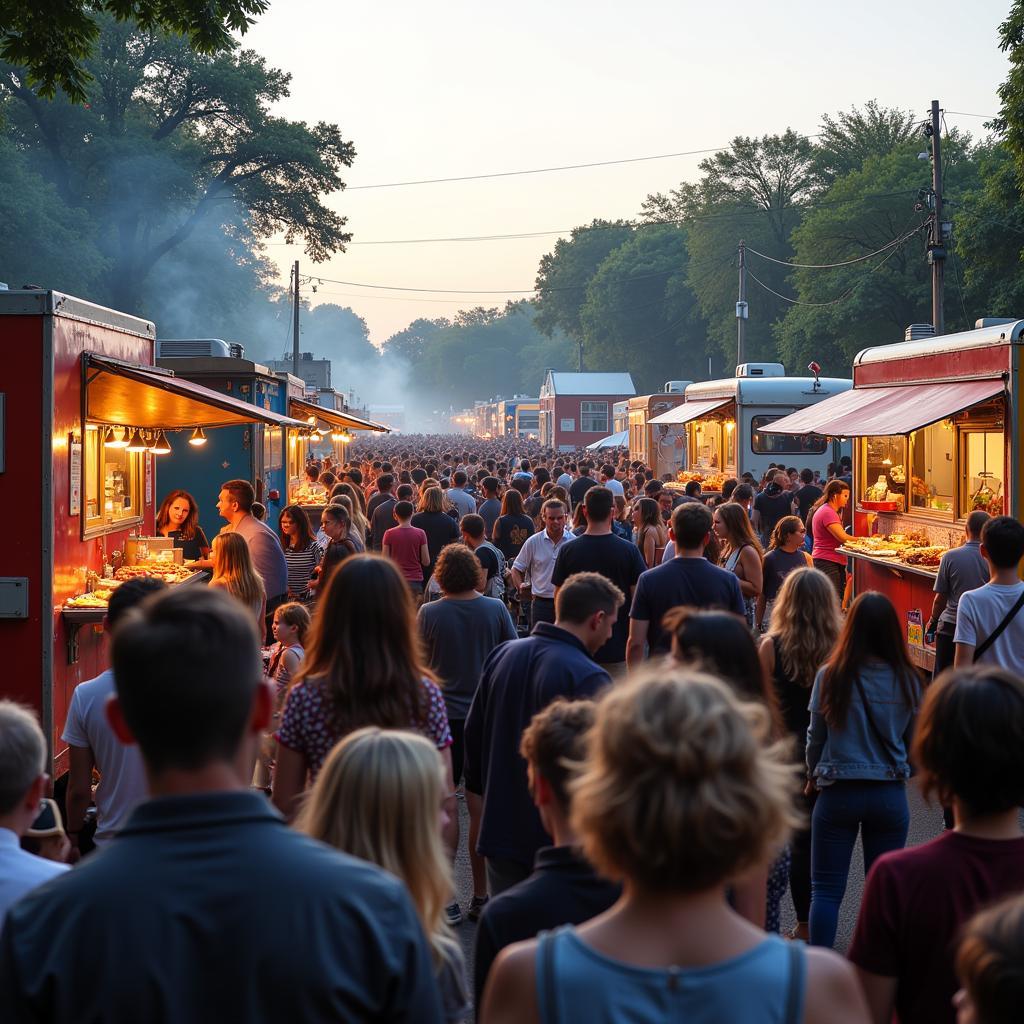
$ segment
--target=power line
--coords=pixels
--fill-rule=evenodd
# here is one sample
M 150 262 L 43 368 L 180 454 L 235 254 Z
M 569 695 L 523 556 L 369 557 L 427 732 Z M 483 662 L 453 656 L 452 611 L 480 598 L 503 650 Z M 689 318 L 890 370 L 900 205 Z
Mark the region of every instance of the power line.
M 951 115 L 964 116 L 986 119 L 990 120 L 994 119 L 999 115 L 993 115 L 949 110 L 945 112 Z
M 439 178 L 380 183 L 366 185 L 348 186 L 348 191 L 399 187 L 489 179 L 573 170 L 660 160 L 707 154 L 729 149 L 731 144 L 727 144 L 722 146 L 664 154 L 555 166 Z
M 835 269 L 865 261 L 879 255 L 893 246 L 901 243 L 905 236 L 899 236 L 873 252 L 845 261 L 836 263 L 819 265 L 797 263 L 778 259 L 763 253 L 747 245 L 746 252 L 754 254 L 770 262 L 780 265 L 801 269 Z

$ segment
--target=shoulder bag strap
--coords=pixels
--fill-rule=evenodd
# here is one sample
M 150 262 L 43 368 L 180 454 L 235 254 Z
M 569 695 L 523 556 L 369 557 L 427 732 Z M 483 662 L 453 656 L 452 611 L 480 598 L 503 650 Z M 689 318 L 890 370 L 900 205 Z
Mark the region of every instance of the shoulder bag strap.
M 805 946 L 803 942 L 793 941 L 787 944 L 788 956 L 788 978 L 784 1019 L 785 1024 L 801 1024 L 803 1017 L 803 1009 L 806 965 Z
M 551 931 L 540 932 L 537 955 L 537 991 L 541 1024 L 558 1024 L 558 1011 L 555 976 L 555 943 L 556 933 Z
M 897 768 L 896 760 L 892 755 L 889 748 L 889 742 L 878 726 L 863 688 L 862 682 L 858 675 L 854 675 L 854 682 L 864 710 L 869 727 L 881 744 L 887 758 L 893 768 Z
M 989 650 L 989 649 L 1010 624 L 1024 605 L 1024 591 L 1014 605 L 992 633 L 975 649 L 974 656 L 974 661 L 977 662 L 982 655 Z

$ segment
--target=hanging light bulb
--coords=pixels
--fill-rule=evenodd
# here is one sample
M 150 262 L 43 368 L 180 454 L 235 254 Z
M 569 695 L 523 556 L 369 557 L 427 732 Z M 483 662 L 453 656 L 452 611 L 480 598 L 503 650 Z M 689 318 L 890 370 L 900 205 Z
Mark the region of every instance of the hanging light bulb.
M 156 432 L 152 445 L 148 450 L 155 455 L 162 455 L 169 454 L 172 449 L 168 442 L 164 431 L 161 429 Z
M 110 441 L 105 438 L 104 443 L 106 447 L 117 448 L 126 448 L 129 442 L 130 429 L 126 427 L 124 428 L 118 427 L 116 428 L 108 428 L 111 436 Z
M 207 443 L 207 439 L 202 427 L 198 427 L 194 429 L 188 443 L 193 446 L 199 447 Z
M 149 447 L 143 436 L 143 432 L 136 428 L 131 432 L 129 440 L 126 447 L 129 452 L 138 453 L 147 451 Z
M 352 441 L 352 436 L 347 431 L 343 431 L 339 436 L 339 440 L 343 443 L 347 444 Z
M 104 431 L 103 440 L 104 447 L 115 447 L 116 445 L 115 437 L 113 427 L 107 426 Z

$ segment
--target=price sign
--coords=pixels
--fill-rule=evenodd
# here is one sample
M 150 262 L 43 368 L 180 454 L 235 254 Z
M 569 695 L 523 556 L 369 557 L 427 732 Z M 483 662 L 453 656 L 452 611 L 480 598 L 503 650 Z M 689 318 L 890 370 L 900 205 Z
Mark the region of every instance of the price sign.
M 80 514 L 81 508 L 82 480 L 82 442 L 76 435 L 71 435 L 69 442 L 69 505 L 68 514 L 74 516 Z

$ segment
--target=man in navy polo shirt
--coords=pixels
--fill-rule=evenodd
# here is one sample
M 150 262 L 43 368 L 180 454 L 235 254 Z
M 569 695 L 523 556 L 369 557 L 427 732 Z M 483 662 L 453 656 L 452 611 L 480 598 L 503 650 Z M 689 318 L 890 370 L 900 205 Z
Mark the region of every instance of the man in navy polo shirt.
M 263 797 L 247 786 L 261 735 L 269 724 L 275 696 L 263 677 L 255 628 L 247 611 L 222 590 L 190 589 L 158 594 L 127 615 L 111 641 L 116 694 L 107 709 L 118 738 L 139 744 L 152 798 L 136 807 L 114 843 L 12 907 L 0 936 L 0 1016 L 5 1022 L 87 1020 L 131 1024 L 143 1021 L 268 1022 L 441 1021 L 440 1006 L 429 951 L 410 898 L 400 882 L 372 865 L 342 854 L 289 828 Z

